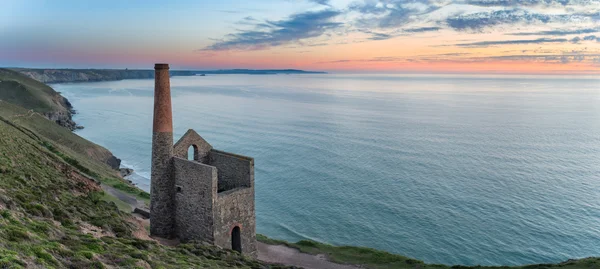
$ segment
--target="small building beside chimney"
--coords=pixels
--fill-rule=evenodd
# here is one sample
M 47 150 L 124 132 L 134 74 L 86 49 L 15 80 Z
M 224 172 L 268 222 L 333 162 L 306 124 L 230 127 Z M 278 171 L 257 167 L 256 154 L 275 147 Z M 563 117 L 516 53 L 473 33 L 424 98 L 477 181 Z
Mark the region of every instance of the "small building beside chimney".
M 178 238 L 183 242 L 195 240 L 206 242 L 228 249 L 232 249 L 255 258 L 257 254 L 256 241 L 254 185 L 254 162 L 252 158 L 217 150 L 192 129 L 188 130 L 173 146 L 173 135 L 169 69 L 168 64 L 155 64 L 155 84 L 151 184 L 150 225 L 150 235 L 168 238 Z M 189 148 L 193 149 L 193 156 L 188 156 Z

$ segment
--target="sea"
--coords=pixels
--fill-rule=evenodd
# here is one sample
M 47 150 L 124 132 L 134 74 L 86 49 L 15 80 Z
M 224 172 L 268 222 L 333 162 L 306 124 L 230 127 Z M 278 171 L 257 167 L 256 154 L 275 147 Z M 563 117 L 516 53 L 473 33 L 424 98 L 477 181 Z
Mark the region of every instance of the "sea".
M 362 246 L 388 251 L 432 263 L 455 265 L 515 265 L 558 262 L 569 259 L 600 255 L 600 81 L 599 77 L 512 75 L 367 74 L 282 74 L 278 75 L 216 75 L 171 77 L 175 141 L 189 129 L 194 129 L 216 149 L 253 157 L 255 161 L 255 183 L 257 232 L 273 238 L 291 241 L 308 239 L 330 244 Z M 107 148 L 123 160 L 122 165 L 136 170 L 131 180 L 144 190 L 149 191 L 154 81 L 150 79 L 60 84 L 51 85 L 70 100 L 77 111 L 75 121 L 84 127 L 77 134 Z

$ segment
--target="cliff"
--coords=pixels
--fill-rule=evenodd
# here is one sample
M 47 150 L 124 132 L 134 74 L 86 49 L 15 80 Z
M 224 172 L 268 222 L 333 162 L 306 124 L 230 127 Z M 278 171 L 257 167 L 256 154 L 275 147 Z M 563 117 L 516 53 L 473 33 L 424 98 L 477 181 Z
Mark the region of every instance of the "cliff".
M 70 131 L 80 128 L 72 119 L 72 116 L 75 112 L 70 102 L 49 86 L 12 70 L 0 69 L 0 115 L 17 119 L 25 126 L 39 133 L 57 141 L 61 145 L 72 148 L 80 154 L 104 163 L 114 169 L 118 169 L 120 165 L 120 159 L 116 158 L 111 152 L 104 148 L 81 138 Z M 59 124 L 48 124 L 52 122 L 38 119 L 39 115 L 43 116 L 53 122 Z
M 10 70 L 20 72 L 28 77 L 44 83 L 57 83 L 80 82 L 109 81 L 128 79 L 154 79 L 154 70 L 139 70 L 117 69 L 38 69 L 14 68 Z M 242 69 L 227 69 L 223 70 L 170 70 L 170 76 L 188 76 L 212 74 L 239 74 L 262 75 L 287 74 L 324 74 L 325 72 L 308 71 L 292 69 L 268 69 L 264 70 Z
M 18 72 L 6 69 L 0 69 L 0 99 L 9 102 L 45 115 L 49 119 L 68 129 L 73 130 L 79 128 L 72 119 L 72 116 L 75 112 L 69 101 L 51 88 L 43 83 L 32 79 Z
M 127 79 L 149 79 L 154 78 L 154 70 L 138 70 L 116 69 L 30 69 L 17 68 L 12 69 L 40 82 L 47 83 L 87 82 L 120 80 Z M 196 72 L 188 71 L 171 71 L 171 75 L 182 76 L 191 76 L 196 74 Z
M 119 210 L 119 200 L 101 190 L 105 182 L 116 181 L 123 185 L 127 183 L 117 178 L 114 171 L 105 164 L 78 152 L 76 146 L 87 142 L 38 114 L 0 100 L 0 268 L 272 268 L 272 266 L 242 256 L 236 252 L 224 250 L 198 242 L 192 242 L 171 247 L 163 245 L 147 236 L 147 225 L 128 211 Z M 64 131 L 73 136 L 50 138 L 47 134 Z M 41 124 L 45 134 L 30 127 Z M 69 139 L 81 140 L 70 143 Z M 132 189 L 136 187 L 126 185 Z

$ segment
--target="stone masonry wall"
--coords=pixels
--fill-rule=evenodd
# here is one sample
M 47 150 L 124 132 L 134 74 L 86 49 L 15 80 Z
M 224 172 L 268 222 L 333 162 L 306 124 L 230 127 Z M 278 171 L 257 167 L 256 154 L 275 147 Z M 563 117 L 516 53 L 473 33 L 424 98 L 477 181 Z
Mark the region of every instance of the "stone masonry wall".
M 176 228 L 178 237 L 182 241 L 197 240 L 214 243 L 214 228 L 213 213 L 217 192 L 217 168 L 185 159 L 174 157 L 173 160 L 174 174 L 176 189 L 175 199 L 176 207 Z
M 257 258 L 255 213 L 254 192 L 254 187 L 249 188 L 244 188 L 218 193 L 218 198 L 216 203 L 215 218 L 215 232 L 214 236 L 216 245 L 228 249 L 232 249 L 232 243 L 231 232 L 235 226 L 240 226 L 241 232 L 242 254 Z
M 174 182 L 171 171 L 172 161 L 172 133 L 160 132 L 154 132 L 153 137 L 151 181 L 151 198 L 150 207 L 151 217 L 150 231 L 152 235 L 168 238 L 172 237 L 175 230 L 174 214 L 175 208 L 173 199 L 174 195 Z
M 177 141 L 173 148 L 173 155 L 182 158 L 187 159 L 189 147 L 193 145 L 197 147 L 195 149 L 197 156 L 194 156 L 194 160 L 207 164 L 208 162 L 208 155 L 212 147 L 209 143 L 204 140 L 201 136 L 197 134 L 194 130 L 190 129 Z
M 209 164 L 218 168 L 218 191 L 220 192 L 242 187 L 249 187 L 253 186 L 254 162 L 252 158 L 216 150 L 212 149 L 209 154 Z

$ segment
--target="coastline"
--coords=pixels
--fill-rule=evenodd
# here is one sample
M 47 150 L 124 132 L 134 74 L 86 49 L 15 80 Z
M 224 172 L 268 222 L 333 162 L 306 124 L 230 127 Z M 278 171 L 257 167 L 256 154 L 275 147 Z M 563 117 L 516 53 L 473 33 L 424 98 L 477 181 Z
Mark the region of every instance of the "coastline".
M 128 79 L 154 79 L 154 70 L 115 69 L 42 69 L 20 68 L 11 68 L 11 70 L 18 72 L 40 82 L 49 84 L 54 83 L 88 82 L 113 81 Z M 266 69 L 262 70 L 246 69 L 226 69 L 224 70 L 170 70 L 170 76 L 204 76 L 208 74 L 212 75 L 229 74 L 267 75 L 282 74 L 326 74 L 326 72 L 316 71 L 309 71 L 293 69 Z
M 560 264 L 568 263 L 572 262 L 571 263 L 575 260 L 570 260 L 568 261 Z M 541 264 L 545 266 L 545 265 L 549 265 L 547 264 Z M 551 267 L 553 266 L 548 266 Z M 396 268 L 398 267 L 393 267 Z M 289 242 L 288 244 L 290 244 Z M 518 265 L 517 267 L 519 267 Z

